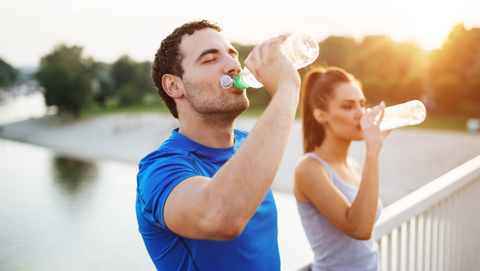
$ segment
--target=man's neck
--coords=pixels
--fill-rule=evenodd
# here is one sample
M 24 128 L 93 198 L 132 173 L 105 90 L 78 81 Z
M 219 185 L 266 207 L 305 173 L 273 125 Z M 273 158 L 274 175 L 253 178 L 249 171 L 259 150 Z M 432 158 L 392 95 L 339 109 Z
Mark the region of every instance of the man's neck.
M 183 135 L 196 142 L 209 147 L 216 148 L 227 148 L 233 146 L 234 142 L 234 137 L 233 126 L 234 122 L 222 123 L 217 123 L 206 121 L 199 116 L 195 117 L 186 118 L 179 118 L 179 124 L 180 126 L 179 133 Z

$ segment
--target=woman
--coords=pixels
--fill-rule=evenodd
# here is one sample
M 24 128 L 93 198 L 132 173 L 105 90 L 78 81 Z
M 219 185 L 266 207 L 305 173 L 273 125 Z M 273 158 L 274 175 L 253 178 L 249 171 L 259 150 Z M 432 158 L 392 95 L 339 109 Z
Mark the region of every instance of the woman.
M 306 75 L 302 89 L 304 155 L 296 165 L 294 190 L 298 208 L 306 235 L 314 252 L 314 262 L 311 267 L 312 270 L 380 270 L 378 248 L 372 233 L 374 224 L 380 214 L 382 206 L 379 196 L 379 154 L 384 138 L 390 131 L 380 132 L 379 125 L 382 119 L 385 106 L 383 102 L 369 110 L 365 109 L 365 98 L 359 84 L 353 76 L 338 68 L 316 68 Z M 347 154 L 352 140 L 364 140 L 366 144 L 366 155 L 362 172 L 358 163 Z

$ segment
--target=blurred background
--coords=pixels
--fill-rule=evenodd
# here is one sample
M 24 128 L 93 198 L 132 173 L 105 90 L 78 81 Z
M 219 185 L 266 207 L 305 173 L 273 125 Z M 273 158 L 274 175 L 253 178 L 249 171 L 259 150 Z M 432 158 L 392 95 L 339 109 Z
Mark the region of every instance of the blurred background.
M 369 106 L 385 101 L 387 106 L 417 99 L 427 106 L 427 120 L 414 128 L 426 131 L 419 134 L 399 133 L 398 137 L 410 140 L 422 139 L 407 157 L 393 155 L 383 172 L 397 171 L 399 180 L 406 168 L 418 165 L 411 157 L 424 157 L 430 174 L 411 174 L 411 183 L 425 183 L 479 154 L 480 84 L 480 1 L 476 0 L 383 0 L 255 0 L 160 1 L 142 0 L 60 1 L 0 0 L 0 139 L 0 196 L 0 270 L 149 270 L 153 268 L 136 228 L 134 209 L 136 164 L 144 155 L 158 147 L 176 125 L 153 88 L 150 72 L 151 62 L 161 41 L 177 27 L 188 21 L 206 19 L 218 23 L 228 39 L 239 52 L 241 65 L 254 46 L 274 36 L 303 31 L 316 38 L 320 47 L 319 57 L 312 65 L 338 66 L 357 77 L 361 82 Z M 296 212 L 289 188 L 291 176 L 289 170 L 277 179 L 289 179 L 286 186 L 278 185 L 276 195 L 279 211 L 282 259 L 284 270 L 295 270 L 310 261 L 311 255 L 303 233 L 291 234 L 299 228 L 287 218 Z M 270 100 L 268 92 L 261 90 L 247 90 L 251 105 L 236 125 L 249 130 Z M 382 194 L 388 204 L 420 186 L 406 185 L 399 190 L 387 185 Z M 301 143 L 298 135 L 291 151 L 297 154 L 287 162 L 291 165 L 301 154 Z M 353 156 L 362 157 L 360 144 Z M 396 144 L 408 154 L 409 146 Z M 440 154 L 431 150 L 436 147 L 446 151 Z M 302 77 L 311 66 L 299 70 Z

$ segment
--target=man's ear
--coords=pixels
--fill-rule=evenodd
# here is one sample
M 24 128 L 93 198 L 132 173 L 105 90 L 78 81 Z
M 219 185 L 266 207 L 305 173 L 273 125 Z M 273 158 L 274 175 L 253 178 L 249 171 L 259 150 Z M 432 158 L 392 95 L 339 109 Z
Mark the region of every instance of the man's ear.
M 322 110 L 319 108 L 315 108 L 312 113 L 316 121 L 321 124 L 327 124 L 326 112 Z
M 183 84 L 180 78 L 177 76 L 169 74 L 165 74 L 162 78 L 162 84 L 163 88 L 168 95 L 173 98 L 179 98 L 183 96 L 184 95 L 183 90 Z

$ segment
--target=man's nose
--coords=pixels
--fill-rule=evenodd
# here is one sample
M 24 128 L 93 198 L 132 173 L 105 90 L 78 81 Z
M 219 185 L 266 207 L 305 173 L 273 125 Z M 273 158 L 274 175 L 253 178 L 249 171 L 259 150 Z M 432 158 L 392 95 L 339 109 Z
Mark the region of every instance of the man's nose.
M 242 71 L 240 63 L 236 59 L 229 56 L 227 57 L 227 62 L 225 65 L 224 73 L 227 74 L 234 74 L 235 76 L 239 74 Z

